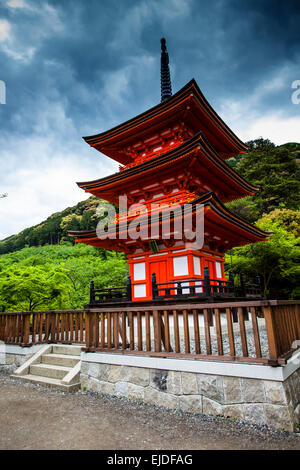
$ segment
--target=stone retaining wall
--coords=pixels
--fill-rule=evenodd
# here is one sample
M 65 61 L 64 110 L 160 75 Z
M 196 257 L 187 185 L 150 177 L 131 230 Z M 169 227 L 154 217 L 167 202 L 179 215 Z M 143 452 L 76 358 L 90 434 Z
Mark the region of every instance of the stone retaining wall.
M 297 359 L 293 358 L 284 367 L 275 367 L 237 363 L 226 363 L 222 361 L 182 360 L 166 358 L 157 358 L 100 353 L 87 353 L 81 352 L 81 388 L 103 394 L 115 396 L 192 413 L 202 413 L 212 416 L 221 416 L 240 420 L 259 425 L 265 425 L 280 430 L 299 431 L 300 425 L 300 352 Z M 19 346 L 0 344 L 0 368 L 10 374 L 40 349 L 44 345 L 36 345 L 25 349 Z
M 172 409 L 179 409 L 186 412 L 203 413 L 212 416 L 222 416 L 240 420 L 259 425 L 265 425 L 281 430 L 287 430 L 291 432 L 298 430 L 300 410 L 300 367 L 284 381 L 270 380 L 180 371 L 168 370 L 93 362 L 84 362 L 84 352 L 82 356 L 81 377 L 82 389 L 104 394 L 122 397 Z
M 44 345 L 36 345 L 29 347 L 23 347 L 1 343 L 0 346 L 0 366 L 1 370 L 8 373 L 12 373 L 16 369 L 22 365 L 40 349 Z

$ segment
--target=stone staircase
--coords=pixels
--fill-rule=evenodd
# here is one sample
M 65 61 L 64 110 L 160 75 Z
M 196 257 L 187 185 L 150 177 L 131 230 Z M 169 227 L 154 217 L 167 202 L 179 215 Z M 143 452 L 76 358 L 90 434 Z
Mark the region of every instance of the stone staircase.
M 80 363 L 81 346 L 53 344 L 44 346 L 40 350 L 21 366 L 13 372 L 12 377 L 28 382 L 57 388 L 64 391 L 73 391 L 80 388 Z

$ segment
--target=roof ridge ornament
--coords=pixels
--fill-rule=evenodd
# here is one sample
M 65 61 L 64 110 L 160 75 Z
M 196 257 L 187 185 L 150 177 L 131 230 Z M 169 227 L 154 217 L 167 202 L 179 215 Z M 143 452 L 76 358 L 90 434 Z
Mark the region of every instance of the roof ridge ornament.
M 161 102 L 163 102 L 169 99 L 172 95 L 172 91 L 170 74 L 169 65 L 169 58 L 166 47 L 166 40 L 165 38 L 161 38 Z

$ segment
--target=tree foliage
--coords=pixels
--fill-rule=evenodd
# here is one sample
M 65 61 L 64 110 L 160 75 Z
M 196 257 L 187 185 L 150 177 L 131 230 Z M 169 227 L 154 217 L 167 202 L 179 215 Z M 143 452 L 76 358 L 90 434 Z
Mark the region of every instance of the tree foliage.
M 89 288 L 91 280 L 95 280 L 95 285 L 101 287 L 107 287 L 125 285 L 127 268 L 123 255 L 112 252 L 107 252 L 89 246 L 66 243 L 61 245 L 46 245 L 38 248 L 32 247 L 25 248 L 13 253 L 0 256 L 0 311 L 22 311 L 56 309 L 70 309 L 83 308 L 85 304 L 89 303 Z
M 277 147 L 267 139 L 261 138 L 247 143 L 248 151 L 241 157 L 237 160 L 233 159 L 229 162 L 235 169 L 239 173 L 247 180 L 260 188 L 253 197 L 244 199 L 232 203 L 228 206 L 240 215 L 242 214 L 251 222 L 260 218 L 263 214 L 268 213 L 277 208 L 285 208 L 295 210 L 299 210 L 300 198 L 300 179 L 299 162 L 300 144 L 286 144 Z
M 299 221 L 299 212 L 283 209 L 277 209 L 268 214 L 263 216 L 255 225 L 266 231 L 274 231 L 267 242 L 262 242 L 235 248 L 226 256 L 226 268 L 238 272 L 242 272 L 253 281 L 256 275 L 260 275 L 262 280 L 264 296 L 271 298 L 283 298 L 298 299 L 300 295 L 299 283 L 300 279 L 300 250 L 299 225 L 295 222 Z

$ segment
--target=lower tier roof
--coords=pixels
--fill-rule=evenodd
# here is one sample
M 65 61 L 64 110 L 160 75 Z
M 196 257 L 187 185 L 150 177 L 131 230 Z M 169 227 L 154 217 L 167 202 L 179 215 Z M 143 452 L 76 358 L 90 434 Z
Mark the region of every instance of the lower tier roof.
M 75 242 L 79 242 L 101 248 L 130 254 L 141 248 L 145 251 L 150 251 L 150 243 L 153 239 L 157 241 L 161 240 L 171 245 L 180 239 L 184 242 L 189 241 L 184 233 L 178 239 L 178 227 L 183 227 L 183 213 L 178 207 L 177 212 L 173 206 L 173 212 L 167 209 L 154 213 L 149 212 L 129 220 L 127 224 L 115 223 L 108 225 L 106 232 L 99 235 L 96 230 L 78 231 L 68 231 L 69 236 L 75 238 Z M 203 239 L 205 245 L 213 250 L 224 253 L 234 247 L 268 240 L 268 237 L 274 232 L 266 232 L 254 226 L 235 214 L 227 208 L 213 192 L 209 192 L 193 201 L 185 206 L 185 215 L 193 221 L 192 228 L 200 239 L 197 223 L 201 210 L 204 215 L 204 225 L 199 228 L 204 232 Z M 170 221 L 168 234 L 163 234 L 163 224 Z M 135 239 L 129 235 L 130 230 L 141 233 Z M 151 221 L 152 239 L 149 227 Z M 158 235 L 153 238 L 153 232 Z

